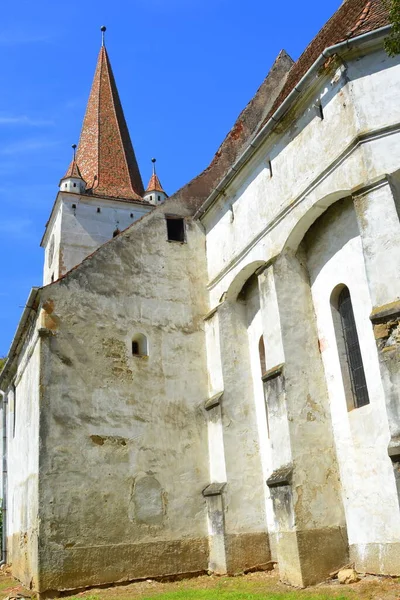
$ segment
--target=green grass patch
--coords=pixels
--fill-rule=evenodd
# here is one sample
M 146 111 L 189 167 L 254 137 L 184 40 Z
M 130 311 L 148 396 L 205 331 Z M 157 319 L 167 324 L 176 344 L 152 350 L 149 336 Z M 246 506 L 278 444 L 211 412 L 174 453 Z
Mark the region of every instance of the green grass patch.
M 334 600 L 349 600 L 347 597 L 321 594 L 313 594 L 308 596 L 296 591 L 285 593 L 253 593 L 242 591 L 227 591 L 219 589 L 210 589 L 206 590 L 183 590 L 143 597 L 142 600 Z

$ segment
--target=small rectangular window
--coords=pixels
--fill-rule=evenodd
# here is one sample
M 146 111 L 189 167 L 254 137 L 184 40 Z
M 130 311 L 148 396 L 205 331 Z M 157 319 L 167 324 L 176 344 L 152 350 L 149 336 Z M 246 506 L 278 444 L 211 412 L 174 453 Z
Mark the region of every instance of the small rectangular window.
M 166 217 L 167 227 L 168 241 L 186 242 L 185 241 L 184 222 L 184 218 L 170 217 Z

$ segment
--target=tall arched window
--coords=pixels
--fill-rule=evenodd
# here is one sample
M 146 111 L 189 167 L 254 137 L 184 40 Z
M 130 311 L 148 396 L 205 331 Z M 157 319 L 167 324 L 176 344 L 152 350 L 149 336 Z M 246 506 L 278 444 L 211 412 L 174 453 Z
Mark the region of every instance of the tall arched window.
M 357 408 L 369 404 L 369 398 L 365 375 L 362 358 L 353 310 L 350 293 L 347 287 L 344 287 L 338 296 L 337 307 L 340 319 L 348 370 L 349 371 L 354 407 Z

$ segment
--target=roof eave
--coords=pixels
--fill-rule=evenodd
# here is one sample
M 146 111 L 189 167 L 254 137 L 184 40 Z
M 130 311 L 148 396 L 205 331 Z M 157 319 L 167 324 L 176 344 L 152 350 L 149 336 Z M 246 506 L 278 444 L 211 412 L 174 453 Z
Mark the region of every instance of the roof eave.
M 343 41 L 329 47 L 324 50 L 290 93 L 246 148 L 245 150 L 214 189 L 209 196 L 196 212 L 193 218 L 200 219 L 206 213 L 222 192 L 226 189 L 227 185 L 234 179 L 236 175 L 251 158 L 260 147 L 272 130 L 283 117 L 305 88 L 309 81 L 322 66 L 329 57 L 342 51 L 345 51 L 379 39 L 384 37 L 391 31 L 391 24 Z
M 30 292 L 15 334 L 8 353 L 6 363 L 0 374 L 0 388 L 4 393 L 8 386 L 13 373 L 13 366 L 18 355 L 18 350 L 22 342 L 24 341 L 27 330 L 26 326 L 32 310 L 37 310 L 38 305 L 42 288 L 37 287 L 33 287 Z

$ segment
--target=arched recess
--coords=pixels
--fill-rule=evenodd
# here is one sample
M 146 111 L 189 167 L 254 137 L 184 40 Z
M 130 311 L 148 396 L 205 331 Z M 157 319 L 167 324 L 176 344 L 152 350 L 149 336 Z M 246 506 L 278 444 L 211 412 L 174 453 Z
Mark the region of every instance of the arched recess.
M 148 339 L 144 334 L 140 333 L 136 333 L 132 338 L 131 347 L 133 356 L 148 356 L 149 354 Z
M 338 201 L 351 196 L 351 191 L 348 189 L 343 189 L 330 194 L 318 200 L 299 220 L 290 232 L 282 248 L 282 252 L 287 251 L 296 252 L 306 233 L 317 219 L 331 206 Z
M 235 301 L 246 283 L 257 270 L 262 267 L 267 263 L 262 260 L 257 260 L 259 261 L 254 261 L 245 266 L 235 277 L 231 283 L 226 294 L 226 300 L 231 301 Z

